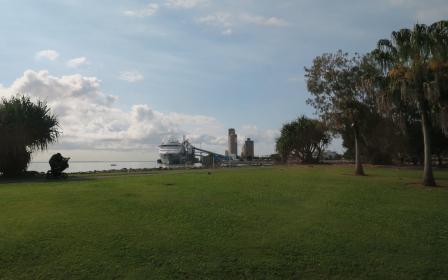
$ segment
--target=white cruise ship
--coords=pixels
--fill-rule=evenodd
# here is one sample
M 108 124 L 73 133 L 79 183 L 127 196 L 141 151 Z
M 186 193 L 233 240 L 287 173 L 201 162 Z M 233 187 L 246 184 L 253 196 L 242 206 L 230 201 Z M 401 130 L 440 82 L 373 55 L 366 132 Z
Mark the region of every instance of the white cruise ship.
M 194 152 L 193 147 L 188 141 L 184 139 L 182 143 L 176 139 L 170 138 L 169 140 L 163 143 L 159 147 L 159 152 L 161 163 L 165 165 L 171 165 L 184 164 L 193 161 L 194 157 Z

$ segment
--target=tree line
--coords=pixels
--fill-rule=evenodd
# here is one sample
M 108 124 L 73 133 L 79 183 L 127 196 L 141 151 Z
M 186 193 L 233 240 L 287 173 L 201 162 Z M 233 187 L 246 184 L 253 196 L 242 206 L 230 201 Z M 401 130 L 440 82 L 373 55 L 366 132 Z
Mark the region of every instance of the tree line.
M 376 47 L 369 53 L 351 55 L 340 50 L 334 53 L 326 53 L 316 57 L 310 67 L 305 67 L 305 77 L 311 97 L 306 102 L 316 109 L 319 120 L 312 120 L 302 117 L 292 123 L 284 125 L 276 144 L 277 150 L 282 157 L 297 156 L 307 163 L 314 160 L 310 158 L 303 158 L 297 145 L 302 147 L 302 143 L 309 133 L 294 127 L 301 127 L 307 122 L 315 123 L 314 130 L 318 131 L 324 128 L 333 135 L 341 135 L 348 154 L 355 158 L 355 175 L 364 175 L 362 159 L 376 163 L 389 163 L 395 160 L 404 161 L 410 158 L 414 163 L 422 162 L 424 166 L 423 182 L 425 186 L 436 186 L 432 168 L 432 158 L 436 155 L 440 163 L 444 154 L 448 154 L 448 21 L 440 21 L 429 25 L 417 24 L 411 29 L 405 28 L 392 32 L 391 38 L 379 40 Z M 322 138 L 313 140 L 318 151 L 330 141 L 322 134 Z

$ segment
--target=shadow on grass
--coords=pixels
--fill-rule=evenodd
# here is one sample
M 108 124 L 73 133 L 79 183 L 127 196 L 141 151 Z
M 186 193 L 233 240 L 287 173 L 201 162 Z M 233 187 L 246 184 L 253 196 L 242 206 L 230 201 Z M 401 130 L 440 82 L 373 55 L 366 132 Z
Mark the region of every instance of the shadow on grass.
M 358 175 L 354 173 L 343 173 L 339 175 L 343 176 L 356 177 L 360 178 L 375 177 L 380 177 L 378 176 L 380 175 L 367 173 L 363 175 Z
M 50 183 L 55 182 L 55 183 L 75 181 L 88 181 L 96 179 L 93 177 L 75 175 L 71 175 L 69 174 L 67 178 L 53 179 L 55 178 L 49 179 L 47 179 L 45 174 L 44 174 L 28 173 L 30 174 L 26 174 L 16 177 L 4 177 L 0 175 L 0 184 L 4 184 L 27 183 Z
M 437 180 L 436 178 L 436 186 L 425 186 L 421 183 L 423 182 L 411 182 L 406 184 L 406 186 L 410 187 L 423 189 L 428 190 L 438 190 L 442 189 L 448 191 L 448 180 Z

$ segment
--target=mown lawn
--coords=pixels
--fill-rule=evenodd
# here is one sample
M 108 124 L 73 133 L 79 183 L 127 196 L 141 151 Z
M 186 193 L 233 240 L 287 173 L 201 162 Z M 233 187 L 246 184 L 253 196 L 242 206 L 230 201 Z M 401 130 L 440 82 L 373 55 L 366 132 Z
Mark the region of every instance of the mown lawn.
M 207 171 L 171 172 L 148 176 L 122 176 L 102 178 L 73 178 L 66 181 L 40 182 L 0 183 L 0 279 L 269 279 L 273 278 L 292 279 L 448 279 L 448 188 L 424 188 L 414 184 L 420 181 L 421 171 L 403 170 L 388 168 L 367 168 L 368 177 L 351 176 L 352 168 L 324 166 L 308 166 L 247 169 L 235 169 Z M 448 171 L 435 173 L 440 183 L 448 187 Z

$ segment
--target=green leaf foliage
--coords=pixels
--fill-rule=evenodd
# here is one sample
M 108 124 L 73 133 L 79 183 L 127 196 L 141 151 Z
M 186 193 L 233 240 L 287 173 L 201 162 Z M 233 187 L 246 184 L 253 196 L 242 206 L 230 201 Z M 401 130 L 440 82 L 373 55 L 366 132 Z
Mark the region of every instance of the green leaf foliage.
M 284 125 L 281 131 L 281 135 L 276 142 L 276 149 L 284 161 L 291 157 L 299 159 L 302 162 L 310 163 L 319 161 L 321 154 L 326 146 L 330 143 L 331 139 L 330 133 L 324 123 L 318 120 L 311 119 L 301 116 L 296 120 Z
M 17 175 L 25 171 L 30 160 L 32 152 L 46 149 L 48 144 L 56 141 L 59 134 L 58 122 L 55 116 L 50 113 L 50 109 L 45 102 L 40 100 L 32 102 L 29 97 L 22 96 L 20 97 L 12 97 L 10 100 L 2 99 L 0 103 L 0 172 L 7 176 L 12 176 Z

